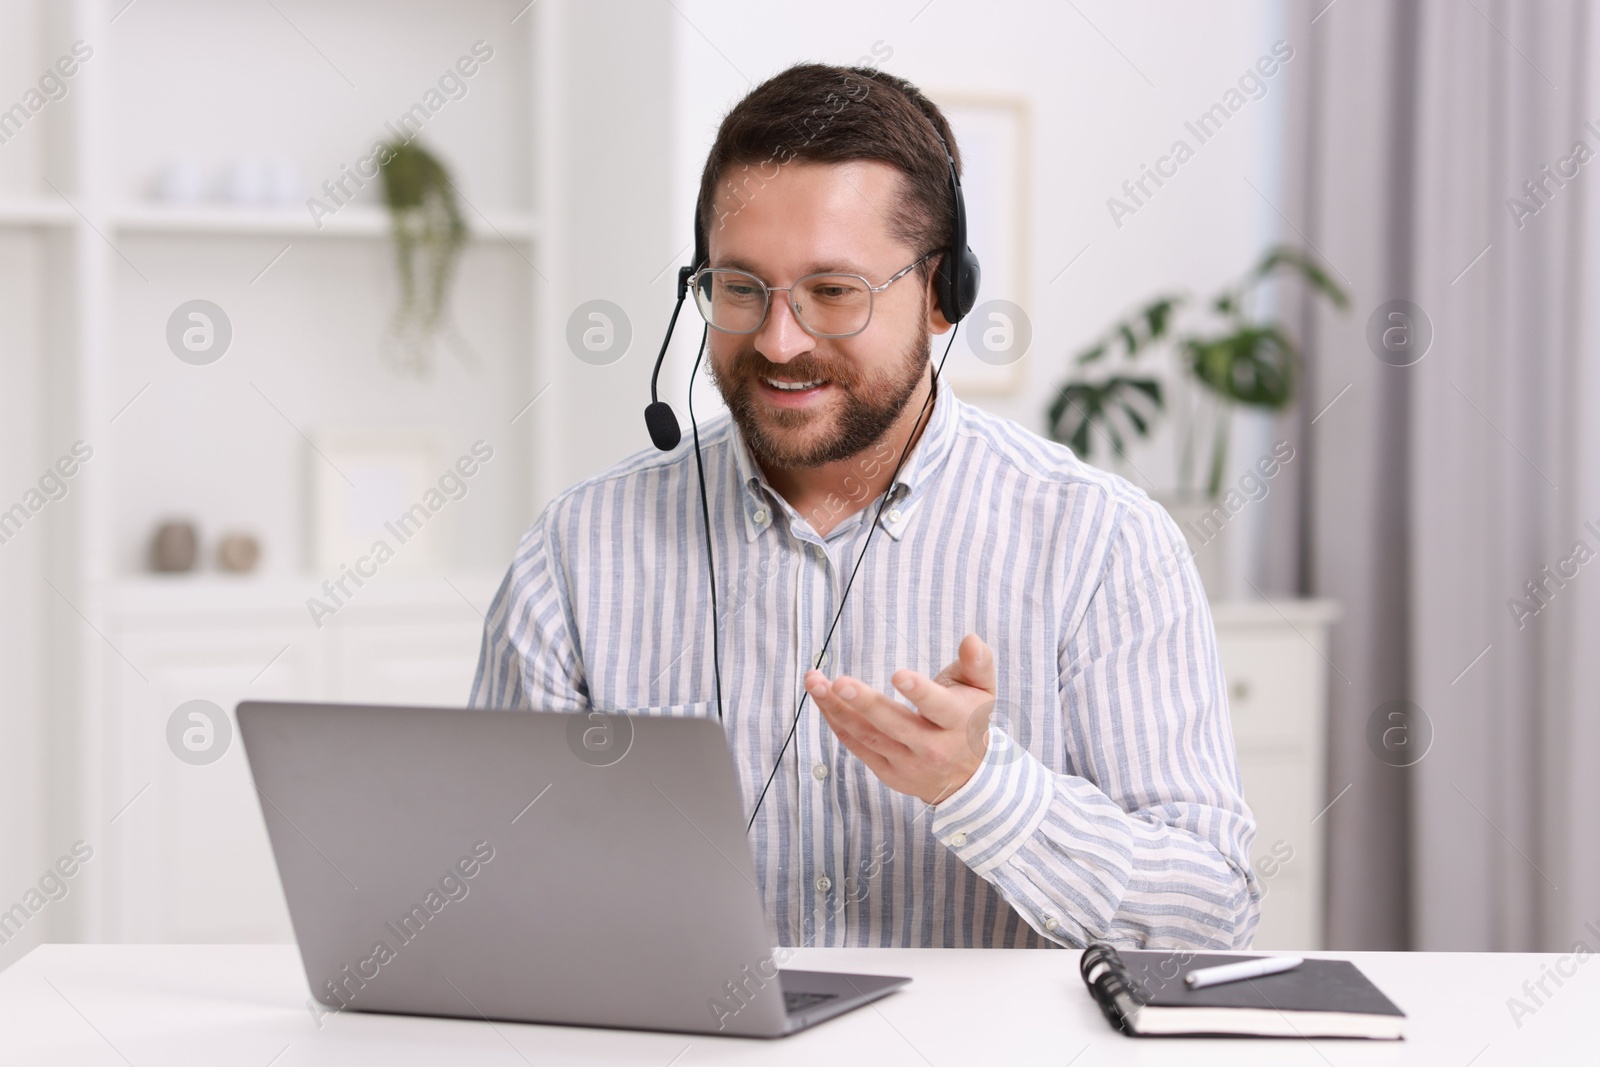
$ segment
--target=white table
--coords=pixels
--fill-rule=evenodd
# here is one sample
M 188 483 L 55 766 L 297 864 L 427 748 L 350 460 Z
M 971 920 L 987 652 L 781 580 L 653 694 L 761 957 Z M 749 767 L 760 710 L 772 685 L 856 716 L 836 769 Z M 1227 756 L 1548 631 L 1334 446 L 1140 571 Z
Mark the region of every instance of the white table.
M 0 975 L 0 1062 L 7 1064 L 292 1067 L 314 1064 L 470 1065 L 635 1064 L 657 1067 L 744 1063 L 827 1065 L 1014 1065 L 1219 1064 L 1326 1065 L 1415 1063 L 1454 1066 L 1599 1063 L 1595 1021 L 1600 1002 L 1600 962 L 1590 958 L 1517 1028 L 1505 1003 L 1556 956 L 1525 954 L 1322 953 L 1351 959 L 1410 1015 L 1405 1042 L 1127 1038 L 1110 1029 L 1076 975 L 1076 951 L 814 949 L 798 951 L 788 966 L 911 975 L 914 983 L 888 998 L 789 1038 L 773 1041 L 348 1013 L 313 1020 L 296 948 L 289 945 L 48 945 L 37 949 Z

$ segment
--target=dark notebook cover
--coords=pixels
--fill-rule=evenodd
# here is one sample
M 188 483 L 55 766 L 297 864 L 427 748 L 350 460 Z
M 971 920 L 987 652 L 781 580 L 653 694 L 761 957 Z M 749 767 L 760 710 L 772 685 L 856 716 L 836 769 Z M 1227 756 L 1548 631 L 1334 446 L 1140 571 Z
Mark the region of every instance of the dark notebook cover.
M 1189 989 L 1183 977 L 1192 971 L 1258 957 L 1243 955 L 1196 954 L 1157 950 L 1118 950 L 1130 977 L 1146 994 L 1138 998 L 1155 1007 L 1245 1007 L 1292 1011 L 1318 1011 L 1401 1016 L 1405 1015 L 1348 960 L 1308 959 L 1292 971 L 1198 989 Z
M 1244 954 L 1195 953 L 1181 950 L 1120 950 L 1104 943 L 1093 943 L 1086 949 L 1079 967 L 1084 979 L 1112 1025 L 1126 1033 L 1139 1035 L 1218 1034 L 1285 1036 L 1306 1029 L 1327 1036 L 1398 1037 L 1405 1014 L 1347 960 L 1308 958 L 1294 970 L 1197 989 L 1190 988 L 1183 979 L 1192 971 L 1263 956 Z M 1252 1009 L 1234 1017 L 1230 1009 Z

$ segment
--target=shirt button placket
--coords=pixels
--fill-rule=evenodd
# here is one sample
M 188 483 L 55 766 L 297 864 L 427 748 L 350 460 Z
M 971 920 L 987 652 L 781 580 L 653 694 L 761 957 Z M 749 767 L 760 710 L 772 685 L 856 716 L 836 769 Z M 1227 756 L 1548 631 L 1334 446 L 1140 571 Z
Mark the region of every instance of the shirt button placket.
M 829 788 L 822 790 L 828 801 L 823 817 L 829 828 L 828 836 L 823 839 L 831 846 L 823 858 L 823 868 L 818 871 L 819 905 L 823 907 L 833 930 L 832 945 L 840 946 L 848 944 L 847 924 L 854 918 L 847 896 L 843 895 L 844 877 L 850 873 L 846 860 L 846 806 L 856 799 L 849 793 L 849 779 L 830 774 Z M 818 633 L 819 646 L 841 605 L 834 595 L 841 587 L 827 554 L 820 555 L 823 569 L 820 587 L 827 606 Z M 846 618 L 841 618 L 827 649 L 828 664 L 824 671 L 833 679 L 843 672 L 839 649 L 844 647 Z M 860 551 L 859 535 L 847 535 L 837 546 L 835 555 L 851 565 Z M 819 735 L 818 762 L 826 772 L 831 758 L 820 749 L 824 739 Z M 838 746 L 830 734 L 819 727 L 818 735 L 826 734 L 830 749 Z M 871 525 L 861 521 L 856 529 L 865 530 Z
M 810 783 L 802 773 L 801 786 L 809 816 L 807 876 L 811 893 L 815 935 L 811 945 L 833 944 L 828 927 L 838 923 L 829 906 L 827 887 L 833 884 L 828 872 L 833 869 L 839 831 L 836 808 L 837 794 L 828 787 L 828 758 L 823 746 L 827 731 L 817 715 L 802 715 L 799 752 L 806 754 L 799 766 L 810 767 Z M 830 561 L 823 547 L 808 543 L 808 555 L 797 603 L 801 605 L 797 628 L 806 661 L 801 666 L 802 676 L 819 658 L 820 635 L 825 634 L 831 609 L 828 593 L 831 581 Z M 832 676 L 826 661 L 819 669 Z

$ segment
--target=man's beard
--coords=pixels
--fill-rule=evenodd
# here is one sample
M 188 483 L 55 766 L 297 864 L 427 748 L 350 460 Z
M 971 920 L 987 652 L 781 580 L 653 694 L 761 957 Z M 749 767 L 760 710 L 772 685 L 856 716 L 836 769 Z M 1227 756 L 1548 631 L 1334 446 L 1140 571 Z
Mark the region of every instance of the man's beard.
M 728 375 L 718 372 L 715 361 L 710 361 L 712 377 L 756 460 L 765 468 L 786 470 L 812 468 L 854 457 L 877 445 L 897 421 L 924 378 L 931 356 L 931 332 L 924 321 L 900 360 L 890 366 L 884 376 L 863 380 L 845 359 L 832 366 L 805 356 L 780 365 L 770 363 L 750 345 L 736 352 Z M 755 396 L 758 378 L 764 376 L 796 381 L 827 380 L 837 388 L 842 398 L 837 415 L 820 416 L 813 412 L 767 405 Z M 782 436 L 768 432 L 769 425 L 792 431 L 819 424 L 830 419 L 834 426 L 808 445 L 791 446 Z

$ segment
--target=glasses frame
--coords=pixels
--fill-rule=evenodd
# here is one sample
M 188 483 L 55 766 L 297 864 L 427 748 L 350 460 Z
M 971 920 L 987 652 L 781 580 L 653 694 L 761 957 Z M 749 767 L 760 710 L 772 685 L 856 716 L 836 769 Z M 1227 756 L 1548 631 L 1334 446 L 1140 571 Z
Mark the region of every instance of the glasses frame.
M 840 339 L 859 335 L 870 325 L 875 307 L 875 297 L 937 253 L 928 253 L 896 272 L 882 285 L 874 286 L 863 275 L 842 271 L 830 271 L 818 272 L 801 277 L 789 286 L 779 287 L 771 286 L 751 272 L 733 268 L 702 267 L 689 277 L 689 288 L 696 293 L 695 306 L 708 326 L 722 333 L 744 337 L 758 332 L 764 327 L 772 305 L 772 293 L 781 291 L 789 293 L 788 303 L 797 323 L 808 333 L 820 339 Z M 844 277 L 858 279 L 866 288 L 869 294 L 868 314 L 862 326 L 852 332 L 833 334 L 819 332 L 806 323 L 793 297 L 793 290 L 809 280 L 820 277 Z M 702 275 L 718 273 L 738 274 L 752 279 L 762 287 L 764 303 L 761 317 L 753 328 L 746 330 L 729 330 L 712 323 L 701 306 L 698 294 L 698 282 Z

